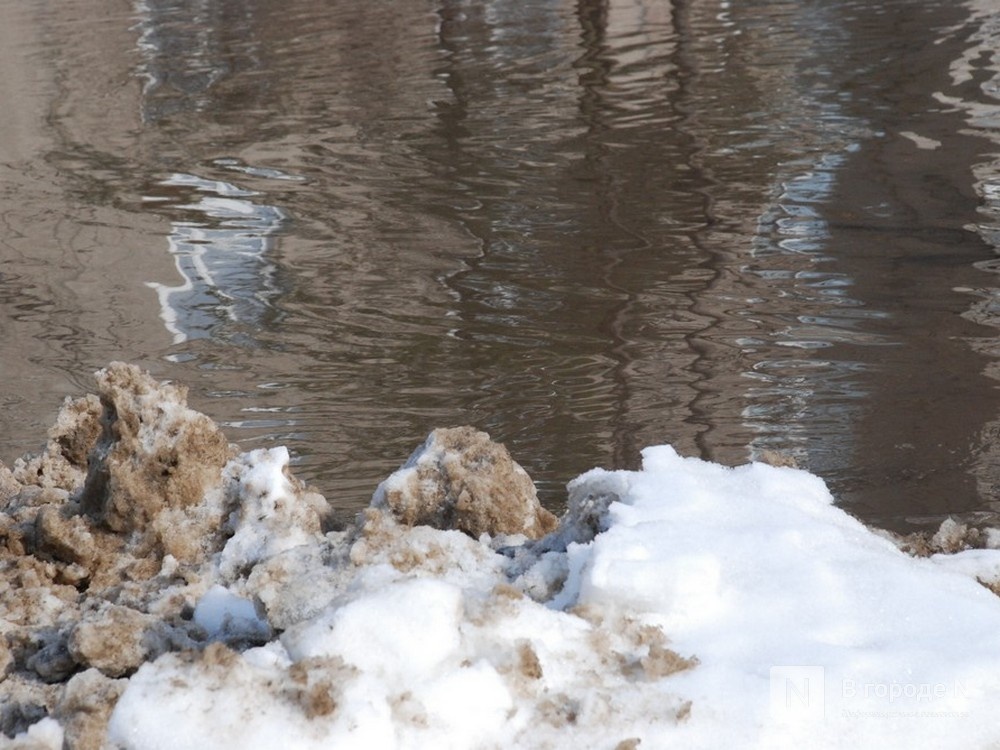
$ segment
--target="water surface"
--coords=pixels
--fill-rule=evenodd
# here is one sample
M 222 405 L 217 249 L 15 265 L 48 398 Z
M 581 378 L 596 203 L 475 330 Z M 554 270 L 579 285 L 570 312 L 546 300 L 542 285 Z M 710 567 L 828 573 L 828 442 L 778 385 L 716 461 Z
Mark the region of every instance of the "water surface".
M 729 464 L 776 452 L 825 477 L 843 505 L 869 521 L 897 527 L 993 508 L 998 462 L 996 227 L 1000 210 L 998 72 L 992 56 L 999 16 L 988 6 L 931 0 L 720 2 L 370 2 L 291 0 L 143 0 L 130 3 L 73 1 L 46 6 L 7 3 L 0 11 L 0 336 L 2 363 L 0 459 L 36 448 L 64 396 L 90 390 L 89 373 L 113 359 L 132 361 L 191 387 L 191 405 L 215 417 L 244 448 L 283 443 L 297 455 L 298 469 L 346 514 L 366 504 L 373 488 L 435 426 L 473 423 L 507 444 L 557 509 L 565 481 L 593 466 L 634 467 L 645 445 L 670 442 L 682 452 Z

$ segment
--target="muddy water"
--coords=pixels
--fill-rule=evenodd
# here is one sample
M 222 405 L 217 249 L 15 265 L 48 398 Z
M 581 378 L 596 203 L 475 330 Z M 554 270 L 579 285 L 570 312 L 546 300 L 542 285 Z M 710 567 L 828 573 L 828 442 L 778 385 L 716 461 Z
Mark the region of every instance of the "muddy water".
M 232 0 L 74 0 L 57 4 L 0 4 L 0 400 L 0 459 L 37 447 L 63 396 L 91 390 L 90 371 L 121 358 L 191 386 L 191 404 L 221 422 L 231 438 L 248 448 L 282 442 L 298 456 L 299 470 L 347 513 L 366 503 L 374 486 L 435 426 L 471 423 L 507 444 L 557 508 L 565 480 L 593 466 L 634 467 L 642 446 L 669 441 L 686 453 L 734 464 L 768 451 L 786 454 L 827 479 L 843 504 L 868 520 L 899 527 L 992 508 L 998 467 L 996 251 L 1000 180 L 993 156 L 1000 131 L 991 49 L 1000 17 L 988 7 L 927 0 L 803 2 L 387 2 Z

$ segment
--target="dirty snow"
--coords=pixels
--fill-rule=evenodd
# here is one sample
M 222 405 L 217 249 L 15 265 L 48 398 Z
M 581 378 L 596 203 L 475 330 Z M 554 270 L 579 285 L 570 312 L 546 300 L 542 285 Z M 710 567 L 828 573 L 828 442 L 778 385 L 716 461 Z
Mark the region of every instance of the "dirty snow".
M 186 406 L 183 388 L 158 383 L 134 368 L 116 364 L 98 374 L 98 395 L 67 402 L 44 453 L 0 470 L 0 718 L 7 746 L 25 748 L 376 748 L 943 747 L 984 748 L 1000 745 L 1000 601 L 997 533 L 947 526 L 932 538 L 899 540 L 867 528 L 835 506 L 822 480 L 799 469 L 756 464 L 732 468 L 680 456 L 668 445 L 648 448 L 640 471 L 593 470 L 569 483 L 569 509 L 557 523 L 538 504 L 529 479 L 504 450 L 473 429 L 438 430 L 374 494 L 373 505 L 346 530 L 330 530 L 326 500 L 292 476 L 283 447 L 241 454 L 221 440 L 216 427 Z

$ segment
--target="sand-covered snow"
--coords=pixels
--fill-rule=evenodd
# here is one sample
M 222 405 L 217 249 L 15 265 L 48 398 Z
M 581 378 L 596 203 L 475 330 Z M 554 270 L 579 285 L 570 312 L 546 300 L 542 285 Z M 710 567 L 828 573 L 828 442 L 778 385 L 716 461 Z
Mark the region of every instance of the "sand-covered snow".
M 949 523 L 934 536 L 898 540 L 869 529 L 836 507 L 822 480 L 798 469 L 755 464 L 732 468 L 679 456 L 668 445 L 648 448 L 640 471 L 593 470 L 569 483 L 568 512 L 559 520 L 540 507 L 530 479 L 503 448 L 472 428 L 435 430 L 402 467 L 373 491 L 373 505 L 347 529 L 331 530 L 327 500 L 292 477 L 285 448 L 238 453 L 210 420 L 187 407 L 183 388 L 157 382 L 134 367 L 115 364 L 97 374 L 97 394 L 66 403 L 43 454 L 0 468 L 0 725 L 3 746 L 27 748 L 718 748 L 994 747 L 1000 745 L 1000 614 L 998 533 Z

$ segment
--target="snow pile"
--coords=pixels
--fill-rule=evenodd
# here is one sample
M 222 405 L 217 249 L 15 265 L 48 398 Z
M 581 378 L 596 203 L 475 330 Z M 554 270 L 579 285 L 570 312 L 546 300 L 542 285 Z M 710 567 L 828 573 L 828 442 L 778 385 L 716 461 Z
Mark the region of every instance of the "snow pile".
M 822 481 L 803 471 L 757 464 L 730 468 L 679 456 L 668 446 L 646 449 L 641 472 L 592 470 L 569 484 L 569 509 L 557 526 L 539 507 L 527 477 L 502 448 L 471 428 L 435 431 L 407 463 L 377 489 L 371 508 L 346 531 L 324 530 L 325 500 L 290 476 L 284 448 L 235 455 L 183 400 L 183 393 L 121 364 L 99 374 L 100 395 L 67 404 L 44 455 L 0 472 L 0 629 L 0 726 L 15 748 L 225 748 L 764 747 L 992 747 L 1000 742 L 994 706 L 1000 695 L 1000 602 L 990 589 L 1000 577 L 1000 551 L 986 548 L 915 558 L 836 508 Z M 961 535 L 952 524 L 931 540 L 940 549 L 964 539 L 996 539 L 985 530 Z M 138 419 L 115 426 L 130 404 Z
M 41 455 L 18 460 L 11 469 L 0 466 L 0 729 L 6 735 L 25 733 L 24 743 L 55 737 L 51 719 L 26 731 L 43 716 L 55 717 L 70 747 L 98 747 L 108 716 L 126 680 L 141 664 L 171 650 L 197 648 L 206 636 L 187 614 L 188 601 L 209 585 L 202 572 L 225 537 L 221 527 L 240 499 L 231 481 L 228 487 L 221 472 L 235 453 L 212 420 L 186 407 L 184 388 L 157 383 L 134 367 L 117 363 L 96 374 L 99 394 L 66 401 Z

